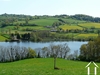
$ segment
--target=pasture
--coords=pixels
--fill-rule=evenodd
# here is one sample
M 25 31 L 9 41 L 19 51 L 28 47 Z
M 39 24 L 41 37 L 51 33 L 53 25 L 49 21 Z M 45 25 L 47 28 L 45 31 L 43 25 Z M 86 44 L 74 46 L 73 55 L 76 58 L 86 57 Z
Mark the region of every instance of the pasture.
M 28 23 L 31 24 L 35 24 L 41 26 L 46 26 L 50 25 L 50 26 L 56 21 L 58 21 L 58 18 L 47 18 L 45 19 L 41 19 L 29 20 Z M 14 24 L 21 23 L 25 23 L 25 21 L 17 21 L 19 22 L 14 22 Z
M 0 41 L 4 41 L 8 38 L 4 38 L 6 37 L 0 35 Z
M 53 60 L 54 62 L 53 58 L 35 58 L 33 59 L 27 59 L 19 61 L 17 61 L 9 63 L 0 63 L 0 75 L 87 75 L 87 69 L 85 67 L 89 62 L 73 61 L 62 59 L 58 58 L 57 61 L 57 67 L 61 68 L 58 70 L 54 70 L 53 67 Z M 98 69 L 98 75 L 100 74 L 100 69 Z M 100 66 L 100 63 L 97 63 L 98 66 Z M 91 65 L 92 67 L 93 69 L 93 65 Z M 93 75 L 92 73 L 91 75 Z M 93 71 L 92 72 L 93 74 Z
M 72 30 L 77 29 L 82 30 L 83 28 L 76 25 L 69 25 L 65 24 L 65 25 L 58 26 L 64 30 Z
M 94 34 L 91 33 L 87 34 L 82 34 L 76 35 L 79 37 L 97 37 L 98 35 L 99 34 Z
M 98 34 L 93 33 L 90 33 L 86 34 L 76 34 L 78 35 L 73 37 L 76 39 L 79 39 L 77 38 L 84 39 L 89 39 L 89 38 L 93 39 L 97 38 Z
M 100 23 L 82 23 L 78 25 L 84 27 L 86 28 L 90 28 L 93 27 L 99 29 L 100 27 Z

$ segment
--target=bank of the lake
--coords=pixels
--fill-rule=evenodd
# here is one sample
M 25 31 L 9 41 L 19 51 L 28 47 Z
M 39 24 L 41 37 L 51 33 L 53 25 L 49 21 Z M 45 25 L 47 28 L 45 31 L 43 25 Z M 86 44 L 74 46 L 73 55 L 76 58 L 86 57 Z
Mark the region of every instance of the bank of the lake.
M 80 41 L 82 42 L 76 41 L 54 41 L 50 42 L 0 42 L 0 46 L 17 46 L 15 45 L 20 46 L 27 47 L 28 48 L 29 47 L 33 49 L 47 47 L 51 45 L 49 44 L 56 44 L 54 45 L 61 44 L 67 43 L 71 51 L 71 53 L 76 50 L 80 50 L 81 45 L 83 44 L 87 44 L 87 42 L 84 42 Z

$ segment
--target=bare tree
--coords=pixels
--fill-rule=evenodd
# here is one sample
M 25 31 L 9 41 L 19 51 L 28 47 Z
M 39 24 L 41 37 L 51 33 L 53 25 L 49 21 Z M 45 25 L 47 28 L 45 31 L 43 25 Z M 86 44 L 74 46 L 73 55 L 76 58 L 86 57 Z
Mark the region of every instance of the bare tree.
M 64 54 L 64 58 L 65 60 L 67 55 L 70 51 L 70 48 L 68 46 L 66 42 L 63 46 Z
M 9 62 L 23 59 L 28 58 L 30 58 L 36 56 L 35 51 L 29 48 L 22 47 L 16 46 L 12 46 L 4 47 L 0 46 L 0 62 L 8 62 L 9 60 Z
M 75 50 L 73 54 L 74 56 L 74 60 L 77 60 L 79 55 L 77 54 L 79 54 L 78 51 L 79 50 Z
M 48 57 L 48 47 L 43 47 L 42 50 L 42 54 L 44 58 L 47 57 Z
M 66 57 L 68 53 L 69 51 L 70 53 L 70 49 L 66 43 L 62 45 L 61 44 L 57 45 L 51 44 L 50 47 L 49 47 L 51 52 L 50 52 L 52 57 L 54 57 L 54 69 L 57 69 L 56 64 L 56 59 L 57 57 L 66 58 Z

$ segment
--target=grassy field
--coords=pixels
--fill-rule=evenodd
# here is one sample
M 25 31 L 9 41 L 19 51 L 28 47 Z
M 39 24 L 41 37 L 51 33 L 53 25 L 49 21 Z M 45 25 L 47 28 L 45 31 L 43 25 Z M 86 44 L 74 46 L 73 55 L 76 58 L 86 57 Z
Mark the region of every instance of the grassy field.
M 39 30 L 51 30 L 48 28 L 46 28 L 42 26 L 24 26 L 22 27 L 20 26 L 19 30 L 22 30 L 28 28 L 28 29 Z
M 58 19 L 54 18 L 49 19 L 48 17 L 48 19 L 44 19 L 32 20 L 28 22 L 31 24 L 35 24 L 44 26 L 51 25 L 56 21 L 58 21 Z
M 80 26 L 88 28 L 94 27 L 98 29 L 99 27 L 100 29 L 100 23 L 82 23 L 78 25 L 80 25 Z
M 67 30 L 68 29 L 69 30 L 74 29 L 78 29 L 82 30 L 83 28 L 80 27 L 75 25 L 62 25 L 58 27 L 62 28 L 63 30 Z
M 99 34 L 94 34 L 91 33 L 87 34 L 79 34 L 74 38 L 82 37 L 86 38 L 91 37 L 97 37 L 98 35 Z
M 63 59 L 57 59 L 57 67 L 61 68 L 59 69 L 61 70 L 54 70 L 53 67 L 53 58 L 38 58 L 34 59 L 28 59 L 14 62 L 8 63 L 0 63 L 0 75 L 87 75 L 86 72 L 87 74 L 87 69 L 84 67 L 89 63 L 87 62 L 75 61 L 71 61 Z M 98 74 L 100 74 L 100 69 L 98 69 Z M 100 63 L 97 63 L 98 66 L 100 66 Z M 90 66 L 93 68 L 93 65 Z M 92 73 L 91 75 L 93 75 Z
M 28 21 L 29 24 L 33 24 L 45 26 L 50 25 L 50 26 L 56 21 L 58 21 L 58 18 L 49 18 L 45 19 L 41 19 L 31 20 Z M 19 22 L 14 22 L 14 24 L 21 23 L 25 23 L 25 21 L 17 21 Z
M 5 41 L 7 38 L 4 37 L 0 35 L 0 41 Z

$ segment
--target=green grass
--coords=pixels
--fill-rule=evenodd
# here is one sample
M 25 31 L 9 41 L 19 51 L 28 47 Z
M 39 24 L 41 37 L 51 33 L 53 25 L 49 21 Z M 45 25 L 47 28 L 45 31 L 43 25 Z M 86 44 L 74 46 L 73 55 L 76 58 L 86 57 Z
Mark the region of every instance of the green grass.
M 94 27 L 98 29 L 99 27 L 100 29 L 100 23 L 83 23 L 78 25 L 80 25 L 80 26 L 88 28 Z
M 87 69 L 84 67 L 89 63 L 87 62 L 75 61 L 71 61 L 63 59 L 57 59 L 57 67 L 61 68 L 59 69 L 61 70 L 54 70 L 53 67 L 53 58 L 38 58 L 34 59 L 28 59 L 14 62 L 8 63 L 0 63 L 0 75 L 87 75 L 86 72 L 87 74 Z M 98 73 L 100 73 L 100 69 L 98 69 Z M 97 63 L 98 66 L 100 66 L 100 63 Z M 92 73 L 91 75 L 93 75 Z M 93 68 L 93 65 L 92 66 Z
M 97 37 L 98 35 L 99 34 L 94 34 L 91 33 L 87 34 L 80 34 L 76 36 L 78 37 Z
M 63 28 L 61 29 L 66 30 L 69 29 L 67 30 L 77 29 L 81 30 L 84 29 L 80 27 L 75 25 L 62 25 L 58 27 Z
M 49 30 L 49 29 L 42 26 L 24 26 L 22 27 L 20 26 L 19 30 L 22 30 L 28 28 L 28 29 L 39 30 Z
M 31 24 L 35 24 L 44 26 L 51 25 L 56 21 L 59 19 L 53 18 L 51 19 L 47 18 L 49 19 L 44 19 L 32 20 L 28 22 Z
M 41 25 L 44 26 L 51 25 L 56 21 L 58 21 L 58 18 L 47 18 L 45 19 L 41 19 L 29 20 L 28 23 L 31 24 Z M 25 21 L 17 21 L 19 22 L 14 22 L 14 24 L 21 23 L 25 23 Z
M 78 38 L 88 39 L 86 38 L 95 38 L 99 35 L 98 34 L 90 33 L 86 34 L 79 34 L 76 36 L 73 37 L 77 39 Z
M 5 41 L 7 38 L 4 37 L 0 35 L 0 41 Z

